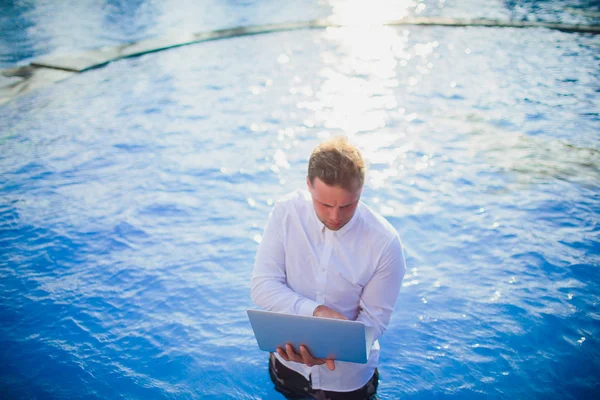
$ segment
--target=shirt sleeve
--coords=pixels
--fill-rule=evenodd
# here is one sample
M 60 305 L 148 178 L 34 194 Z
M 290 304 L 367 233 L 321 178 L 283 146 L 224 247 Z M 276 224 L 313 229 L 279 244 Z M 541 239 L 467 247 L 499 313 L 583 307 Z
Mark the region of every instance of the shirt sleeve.
M 285 210 L 283 204 L 277 202 L 269 217 L 256 256 L 251 284 L 251 298 L 256 305 L 265 310 L 269 311 L 311 316 L 319 303 L 298 294 L 287 286 L 285 256 Z
M 369 281 L 364 287 L 360 301 L 360 306 L 357 320 L 363 322 L 366 326 L 374 327 L 374 340 L 379 338 L 387 328 L 406 270 L 404 253 L 399 236 L 395 236 L 383 251 L 373 275 Z

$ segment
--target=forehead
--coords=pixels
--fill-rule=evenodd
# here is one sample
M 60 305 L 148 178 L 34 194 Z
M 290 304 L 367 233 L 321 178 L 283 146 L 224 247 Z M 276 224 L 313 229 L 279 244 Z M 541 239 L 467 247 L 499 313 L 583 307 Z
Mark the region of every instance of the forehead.
M 338 186 L 329 186 L 322 182 L 319 178 L 315 178 L 312 187 L 312 194 L 314 199 L 325 204 L 335 206 L 342 206 L 351 204 L 357 201 L 360 197 L 362 188 L 352 191 L 347 190 Z

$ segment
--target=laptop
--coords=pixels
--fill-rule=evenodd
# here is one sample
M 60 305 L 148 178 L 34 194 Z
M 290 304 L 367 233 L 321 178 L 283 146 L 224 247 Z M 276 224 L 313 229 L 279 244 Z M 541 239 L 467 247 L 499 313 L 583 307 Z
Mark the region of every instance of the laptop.
M 373 343 L 374 329 L 366 326 L 362 322 L 306 316 L 255 310 L 248 310 L 247 313 L 259 347 L 263 351 L 275 352 L 278 346 L 284 348 L 286 343 L 291 343 L 298 353 L 301 344 L 304 344 L 315 358 L 329 358 L 340 361 L 345 361 L 366 364 Z

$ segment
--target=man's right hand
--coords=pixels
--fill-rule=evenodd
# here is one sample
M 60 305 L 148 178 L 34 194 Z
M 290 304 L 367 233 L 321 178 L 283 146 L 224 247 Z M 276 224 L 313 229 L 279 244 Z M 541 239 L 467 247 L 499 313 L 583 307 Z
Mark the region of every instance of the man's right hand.
M 313 312 L 313 316 L 317 317 L 328 318 L 347 320 L 349 319 L 344 315 L 328 307 L 323 305 L 319 305 Z

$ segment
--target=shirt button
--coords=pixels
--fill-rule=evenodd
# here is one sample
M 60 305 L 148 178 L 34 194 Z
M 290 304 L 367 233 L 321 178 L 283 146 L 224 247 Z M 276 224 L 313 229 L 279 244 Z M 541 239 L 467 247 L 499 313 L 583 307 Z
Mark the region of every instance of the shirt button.
M 322 268 L 321 271 L 324 272 L 327 270 L 324 268 Z

